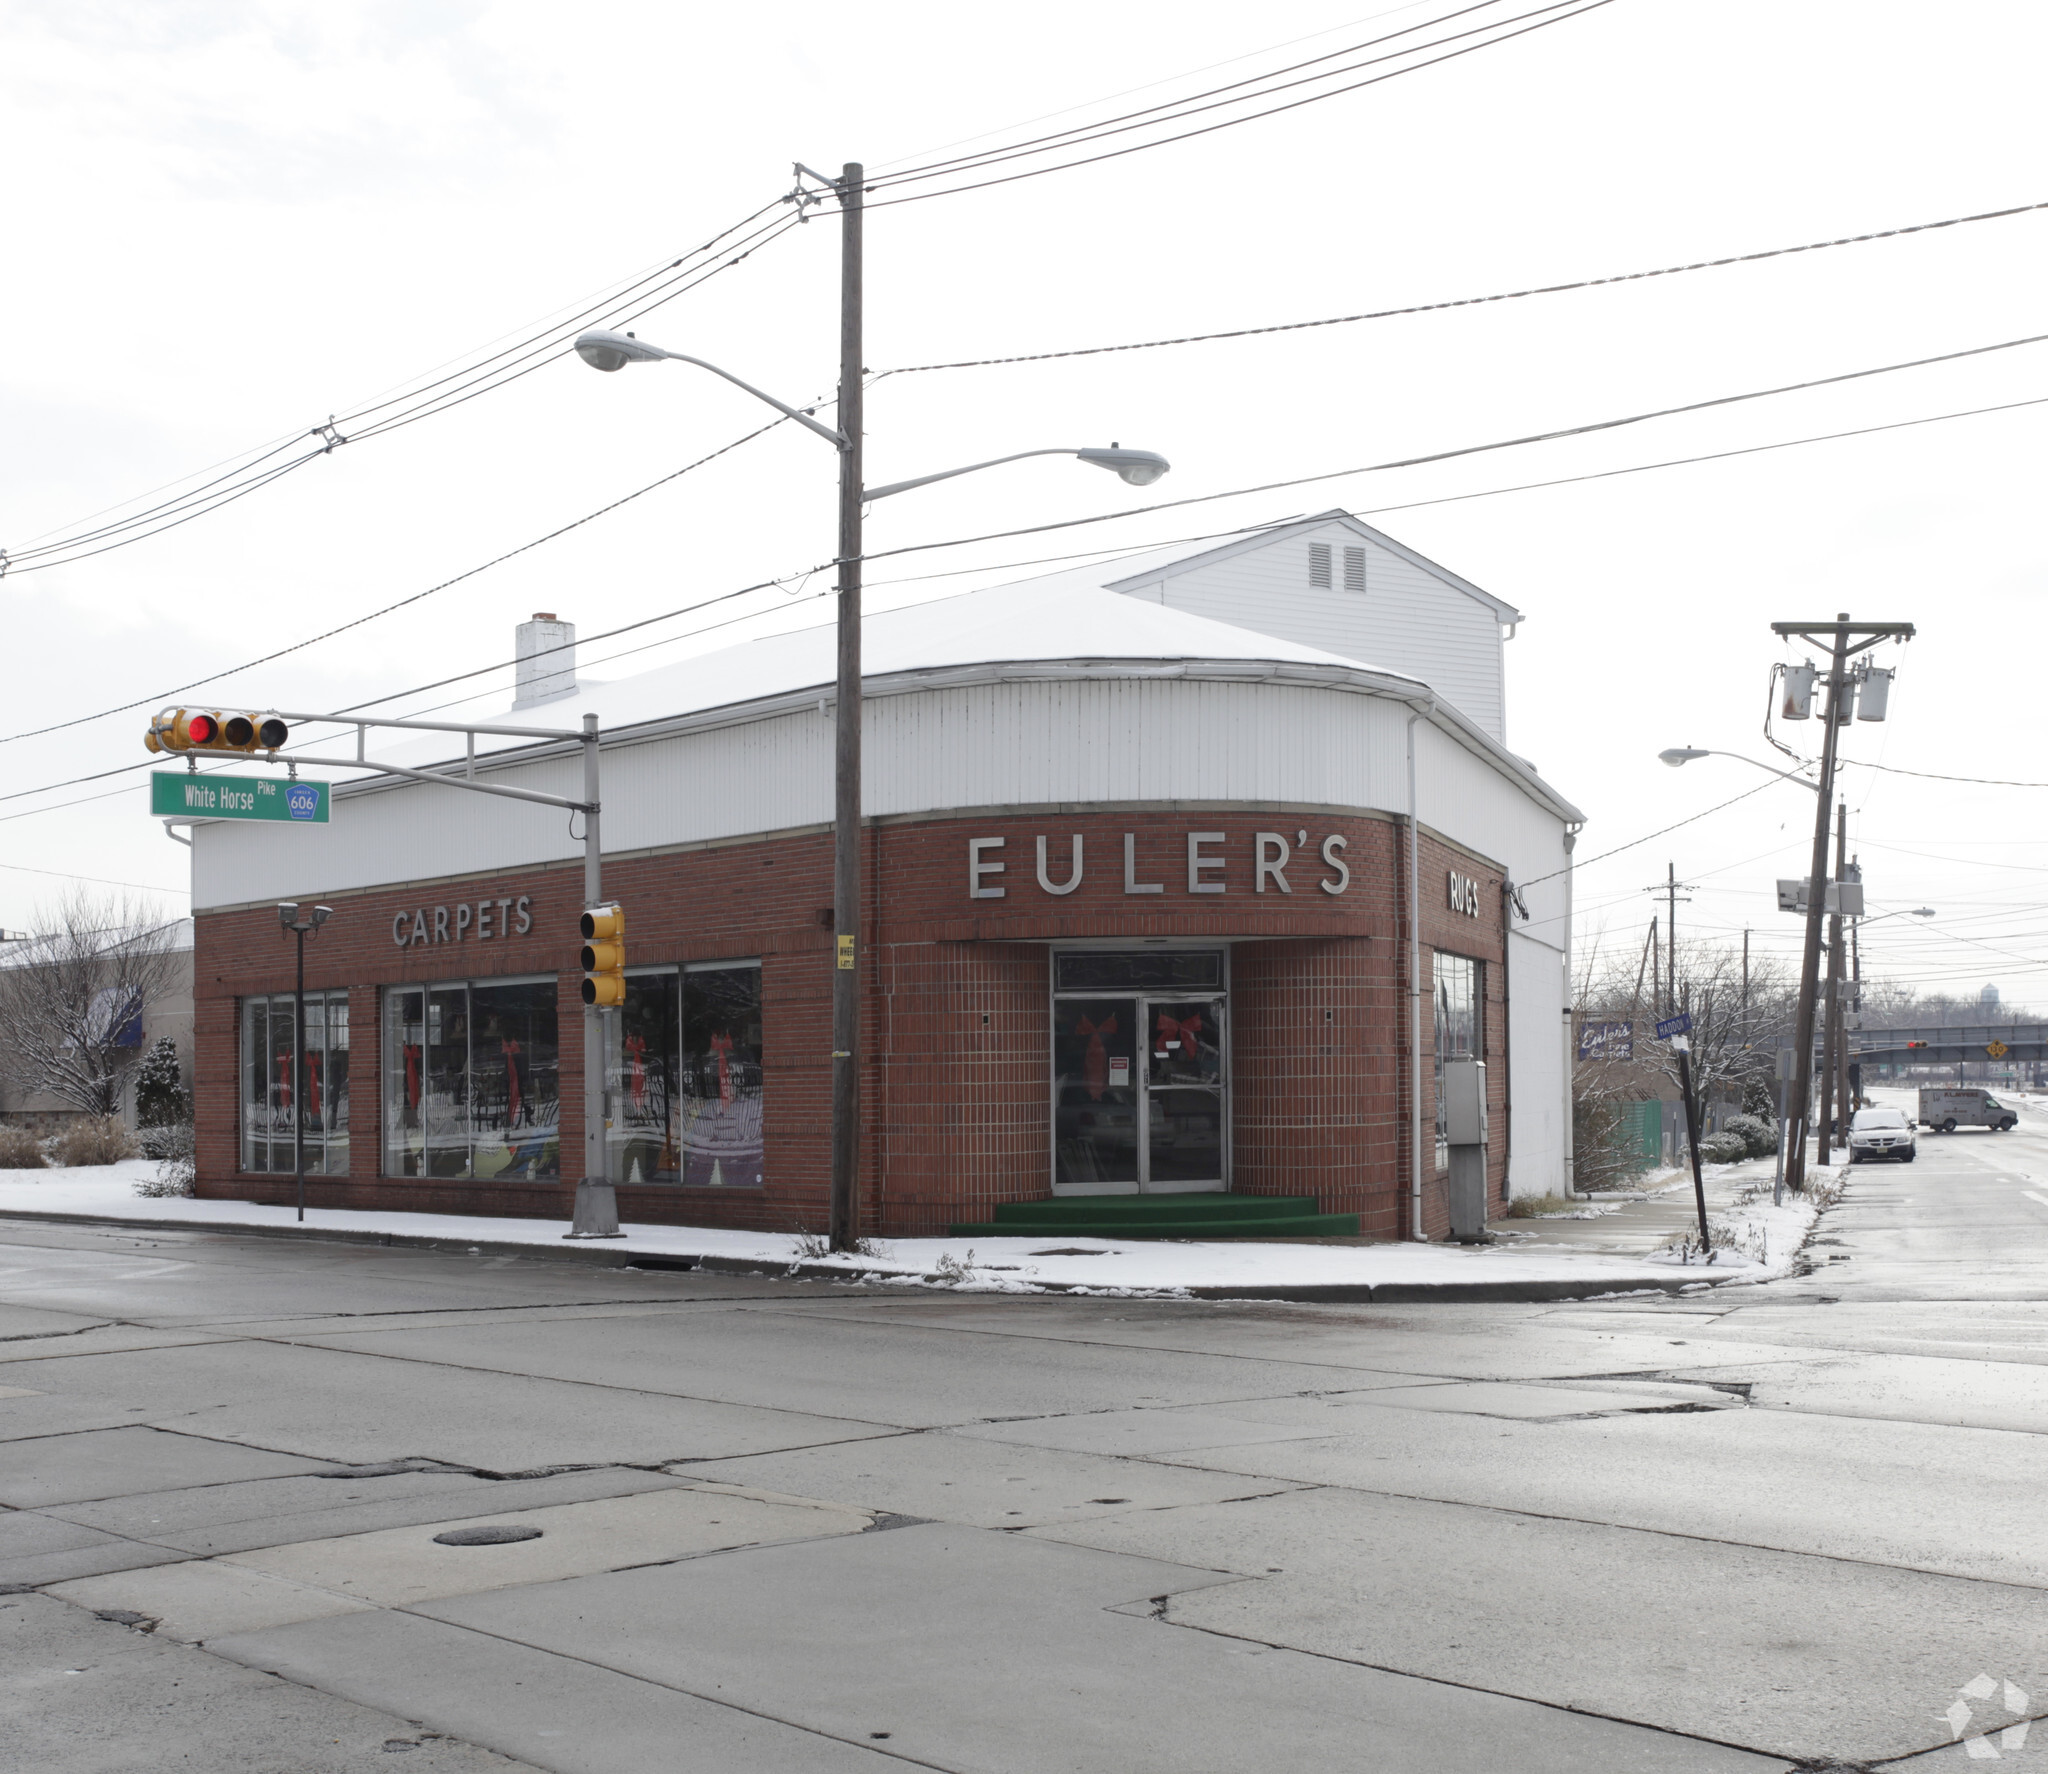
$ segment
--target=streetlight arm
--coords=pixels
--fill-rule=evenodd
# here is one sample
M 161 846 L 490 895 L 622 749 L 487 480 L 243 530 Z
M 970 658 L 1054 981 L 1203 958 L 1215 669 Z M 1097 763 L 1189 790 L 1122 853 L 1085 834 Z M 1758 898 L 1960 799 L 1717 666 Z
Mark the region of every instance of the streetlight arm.
M 1679 767 L 1695 758 L 1717 756 L 1733 758 L 1746 763 L 1780 779 L 1794 782 L 1819 794 L 1818 785 L 1796 772 L 1780 770 L 1744 755 L 1716 749 L 1687 747 L 1667 749 L 1659 754 L 1660 760 L 1672 767 Z
M 832 443 L 842 454 L 852 447 L 844 433 L 817 422 L 808 412 L 788 405 L 713 363 L 639 340 L 632 334 L 598 329 L 579 336 L 574 345 L 575 352 L 594 368 L 612 373 L 630 363 L 672 360 L 703 368 L 733 384 Z
M 1053 455 L 1078 455 L 1080 451 L 1068 449 L 1036 449 L 885 485 L 877 488 L 862 488 L 863 501 L 869 502 L 915 488 L 1026 458 Z
M 1170 470 L 1166 459 L 1150 451 L 1125 449 L 1113 443 L 1109 448 L 1053 448 L 1030 450 L 874 488 L 862 488 L 862 500 L 869 502 L 907 490 L 1026 458 L 1057 455 L 1071 456 L 1115 472 L 1130 485 L 1148 486 Z
M 660 354 L 665 359 L 688 363 L 705 369 L 744 390 L 825 439 L 843 452 L 848 446 L 847 441 L 841 432 L 818 422 L 806 412 L 788 405 L 738 377 L 707 361 L 663 350 Z

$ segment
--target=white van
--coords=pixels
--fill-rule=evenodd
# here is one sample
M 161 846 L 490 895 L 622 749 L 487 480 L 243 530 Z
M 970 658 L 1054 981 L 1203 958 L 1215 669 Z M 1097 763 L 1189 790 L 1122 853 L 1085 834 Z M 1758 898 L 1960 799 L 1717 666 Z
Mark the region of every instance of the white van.
M 1918 1119 L 1925 1127 L 1951 1133 L 1961 1126 L 1982 1126 L 1997 1131 L 2010 1131 L 2016 1124 L 2016 1114 L 1981 1087 L 1922 1087 L 1918 1097 Z

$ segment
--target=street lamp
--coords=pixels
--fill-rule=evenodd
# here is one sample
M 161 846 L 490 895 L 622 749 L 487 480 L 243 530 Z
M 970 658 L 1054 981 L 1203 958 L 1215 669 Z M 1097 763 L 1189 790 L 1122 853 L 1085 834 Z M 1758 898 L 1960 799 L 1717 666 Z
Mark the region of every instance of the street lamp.
M 1715 749 L 1686 747 L 1665 749 L 1658 754 L 1660 761 L 1675 769 L 1696 759 L 1713 756 L 1730 757 L 1749 764 L 1781 779 L 1791 781 L 1818 792 L 1817 784 L 1796 772 L 1780 770 L 1744 755 Z
M 1115 473 L 1129 486 L 1149 486 L 1170 470 L 1164 456 L 1123 447 L 1033 450 L 868 489 L 863 482 L 863 166 L 848 162 L 837 180 L 814 174 L 838 198 L 842 219 L 840 366 L 835 429 L 818 421 L 814 409 L 788 405 L 715 364 L 653 345 L 627 332 L 596 330 L 579 336 L 574 349 L 593 368 L 610 373 L 632 364 L 670 360 L 693 364 L 734 384 L 833 445 L 839 456 L 835 723 L 833 1039 L 830 1242 L 834 1250 L 851 1250 L 859 1237 L 858 1204 L 860 1002 L 857 941 L 860 928 L 861 738 L 861 607 L 864 505 L 869 501 L 1030 456 L 1064 454 Z
M 295 1012 L 293 1030 L 293 1076 L 291 1093 L 294 1122 L 294 1160 L 297 1197 L 297 1220 L 304 1222 L 305 1180 L 303 1144 L 304 1122 L 303 1106 L 306 1080 L 304 1054 L 305 1001 L 304 980 L 304 946 L 306 935 L 317 931 L 332 914 L 330 907 L 315 904 L 309 920 L 300 920 L 297 902 L 280 902 L 276 908 L 283 931 L 296 936 Z

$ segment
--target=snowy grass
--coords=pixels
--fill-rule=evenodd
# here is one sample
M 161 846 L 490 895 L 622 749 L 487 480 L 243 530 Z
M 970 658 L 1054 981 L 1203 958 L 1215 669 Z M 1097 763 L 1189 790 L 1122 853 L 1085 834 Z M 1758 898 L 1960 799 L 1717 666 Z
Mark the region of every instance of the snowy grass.
M 1086 1237 L 872 1240 L 867 1253 L 815 1255 L 818 1241 L 798 1235 L 631 1223 L 624 1237 L 602 1247 L 624 1259 L 712 1257 L 783 1269 L 799 1263 L 876 1284 L 936 1287 L 962 1292 L 1017 1293 L 1047 1289 L 1117 1295 L 1185 1296 L 1187 1290 L 1299 1287 L 1457 1286 L 1475 1283 L 1579 1282 L 1598 1292 L 1627 1292 L 1670 1275 L 1669 1262 L 1578 1250 L 1400 1244 L 1353 1246 L 1242 1242 L 1132 1241 Z M 239 1201 L 137 1197 L 135 1185 L 155 1175 L 152 1161 L 131 1159 L 115 1165 L 76 1170 L 0 1170 L 0 1213 L 67 1214 L 205 1228 L 295 1229 L 293 1208 Z M 419 1238 L 466 1247 L 521 1245 L 560 1249 L 564 1221 L 308 1208 L 305 1232 Z M 1779 1272 L 1780 1233 L 1773 1231 L 1769 1267 L 1727 1258 L 1700 1272 L 1703 1280 L 1760 1280 Z
M 1847 1168 L 1817 1173 L 1805 1194 L 1787 1193 L 1782 1204 L 1772 1202 L 1775 1159 L 1760 1159 L 1725 1165 L 1703 1165 L 1702 1182 L 1709 1187 L 1709 1247 L 1702 1252 L 1696 1227 L 1650 1257 L 1655 1263 L 1729 1273 L 1745 1281 L 1771 1280 L 1794 1272 L 1800 1252 L 1822 1212 L 1840 1199 Z

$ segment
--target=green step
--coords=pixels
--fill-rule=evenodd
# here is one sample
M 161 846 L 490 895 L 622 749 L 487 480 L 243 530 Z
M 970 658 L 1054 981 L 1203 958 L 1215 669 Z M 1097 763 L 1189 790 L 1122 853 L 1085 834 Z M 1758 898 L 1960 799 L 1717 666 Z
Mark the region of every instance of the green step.
M 1011 1221 L 954 1224 L 948 1230 L 954 1238 L 1026 1237 L 1051 1240 L 1080 1237 L 1102 1240 L 1274 1240 L 1319 1237 L 1360 1237 L 1358 1214 L 1338 1214 L 1308 1214 L 1250 1219 L 1240 1216 L 1217 1219 L 1173 1219 L 1157 1216 L 1120 1222 L 1091 1219 L 1068 1221 L 1035 1221 L 1026 1225 Z
M 999 1204 L 989 1221 L 952 1225 L 951 1236 L 1064 1237 L 1206 1239 L 1229 1238 L 1282 1238 L 1359 1235 L 1357 1214 L 1320 1214 L 1315 1197 L 1251 1195 L 1223 1192 L 1067 1196 Z
M 1178 1218 L 1182 1217 L 1264 1219 L 1317 1214 L 1317 1198 L 1211 1192 L 1066 1196 L 998 1204 L 991 1217 L 994 1221 L 1031 1224 L 1049 1220 Z

